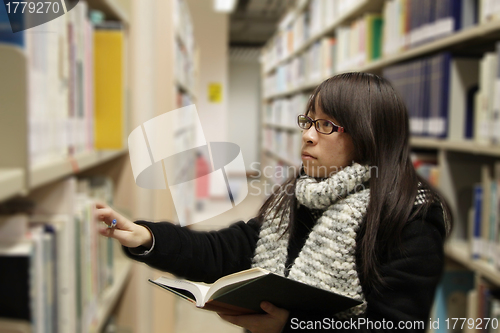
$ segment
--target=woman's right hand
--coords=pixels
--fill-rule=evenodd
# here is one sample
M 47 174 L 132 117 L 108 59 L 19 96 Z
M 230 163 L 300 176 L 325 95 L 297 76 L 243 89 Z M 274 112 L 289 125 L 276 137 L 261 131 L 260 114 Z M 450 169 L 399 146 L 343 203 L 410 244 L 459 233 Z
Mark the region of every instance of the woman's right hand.
M 134 223 L 116 212 L 106 204 L 98 202 L 96 205 L 96 217 L 99 221 L 103 221 L 109 226 L 111 226 L 113 220 L 116 219 L 116 226 L 113 228 L 106 228 L 106 227 L 99 229 L 99 233 L 104 236 L 116 239 L 124 246 L 134 248 L 142 245 L 150 249 L 153 239 L 150 231 L 145 227 Z

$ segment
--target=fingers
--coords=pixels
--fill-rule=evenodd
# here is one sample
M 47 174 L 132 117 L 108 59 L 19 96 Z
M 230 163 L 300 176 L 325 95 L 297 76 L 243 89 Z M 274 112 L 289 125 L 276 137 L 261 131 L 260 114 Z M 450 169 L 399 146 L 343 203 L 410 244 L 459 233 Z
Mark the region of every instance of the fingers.
M 116 223 L 115 227 L 119 229 L 130 230 L 131 226 L 127 224 L 128 220 L 119 214 L 111 208 L 107 206 L 104 207 L 100 205 L 96 203 L 96 207 L 102 207 L 104 208 L 97 208 L 95 212 L 96 220 L 105 222 L 110 227 L 115 219 Z
M 136 247 L 140 245 L 136 242 L 133 241 L 135 240 L 131 237 L 131 233 L 128 231 L 121 230 L 113 228 L 100 228 L 99 231 L 100 234 L 107 237 L 113 238 L 117 240 L 123 245 L 129 247 Z
M 101 201 L 96 200 L 95 202 L 96 206 L 96 208 L 108 208 L 108 205 Z
M 107 225 L 111 225 L 112 221 L 116 218 L 116 213 L 110 208 L 101 208 L 96 210 L 96 218 L 101 221 L 105 222 Z
M 248 328 L 252 321 L 252 320 L 248 318 L 246 317 L 250 317 L 248 315 L 234 316 L 230 315 L 226 315 L 219 313 L 217 314 L 224 320 L 241 327 Z
M 254 333 L 276 333 L 281 332 L 288 318 L 288 311 L 274 306 L 273 305 L 274 309 L 268 309 L 271 311 L 276 310 L 278 314 L 279 318 L 274 316 L 270 314 L 244 315 L 226 315 L 219 313 L 218 314 L 222 319 L 231 323 L 238 326 L 243 327 L 249 330 Z M 282 316 L 286 313 L 286 317 Z
M 285 322 L 287 320 L 289 315 L 289 311 L 285 309 L 280 308 L 266 301 L 262 301 L 264 302 L 261 302 L 261 308 L 267 313 L 273 317 L 283 320 L 284 318 Z

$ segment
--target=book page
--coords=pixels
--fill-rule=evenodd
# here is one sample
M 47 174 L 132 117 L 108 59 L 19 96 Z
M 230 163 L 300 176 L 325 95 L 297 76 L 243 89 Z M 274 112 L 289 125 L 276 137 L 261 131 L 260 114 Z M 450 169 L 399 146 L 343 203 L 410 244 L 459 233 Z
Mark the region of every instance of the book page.
M 201 307 L 205 304 L 204 298 L 210 288 L 208 285 L 201 283 L 193 282 L 185 280 L 172 279 L 165 277 L 161 277 L 153 281 L 159 284 L 167 286 L 174 288 L 186 290 L 192 293 L 196 300 L 196 307 Z
M 210 287 L 210 292 L 209 290 L 205 297 L 205 302 L 211 299 L 214 294 L 224 287 L 224 292 L 229 290 L 235 288 L 241 284 L 241 282 L 246 282 L 253 279 L 269 274 L 270 272 L 264 269 L 260 268 L 254 268 L 247 270 L 228 275 L 219 279 L 214 283 Z M 227 286 L 231 286 L 232 287 L 225 288 Z

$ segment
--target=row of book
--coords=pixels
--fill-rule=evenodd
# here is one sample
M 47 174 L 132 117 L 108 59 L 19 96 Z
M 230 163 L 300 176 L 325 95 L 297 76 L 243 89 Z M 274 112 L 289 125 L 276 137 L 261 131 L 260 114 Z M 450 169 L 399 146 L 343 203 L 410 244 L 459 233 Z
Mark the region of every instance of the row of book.
M 383 19 L 379 14 L 367 14 L 348 26 L 342 26 L 337 29 L 336 38 L 325 37 L 314 43 L 303 52 L 289 61 L 277 67 L 276 71 L 266 76 L 265 81 L 265 96 L 270 95 L 301 87 L 305 85 L 318 83 L 338 72 L 362 66 L 381 57 Z
M 478 90 L 474 97 L 474 130 L 475 128 L 474 139 L 479 142 L 486 144 L 490 143 L 495 144 L 500 144 L 500 96 L 499 92 L 500 86 L 500 42 L 496 42 L 496 52 L 488 52 L 478 61 L 477 65 L 479 68 Z
M 384 56 L 398 54 L 410 48 L 424 44 L 447 36 L 461 30 L 500 18 L 500 5 L 494 0 L 388 0 L 384 4 L 380 14 L 365 14 L 365 18 L 359 18 L 351 24 L 339 26 L 336 30 L 336 36 L 338 40 L 339 55 L 337 71 L 352 69 Z M 349 7 L 343 4 L 348 2 L 338 1 L 317 0 L 311 1 L 309 7 L 299 15 L 293 10 L 284 18 L 277 33 L 263 53 L 264 70 L 266 71 L 280 61 L 299 49 L 308 40 L 327 27 L 341 15 L 353 7 L 360 4 L 352 0 Z
M 192 90 L 194 86 L 195 72 L 195 66 L 193 54 L 192 52 L 190 53 L 185 45 L 177 38 L 174 44 L 175 52 L 175 61 L 176 65 L 174 69 L 177 80 L 186 87 L 188 87 Z
M 299 88 L 305 85 L 318 83 L 323 79 L 332 76 L 335 71 L 335 59 L 337 55 L 337 39 L 326 37 L 310 46 L 306 51 L 295 57 L 286 63 L 279 66 L 276 71 L 268 75 L 264 79 L 264 96 L 266 97 L 275 94 L 285 92 L 292 89 Z
M 268 51 L 264 55 L 264 63 L 271 66 L 302 47 L 305 42 L 328 27 L 334 22 L 343 14 L 359 4 L 362 0 L 311 0 L 305 10 L 288 12 L 279 24 L 279 29 L 277 34 L 271 41 Z
M 178 82 L 187 87 L 193 91 L 195 76 L 195 54 L 194 29 L 192 20 L 186 0 L 176 0 L 173 1 L 175 38 L 174 47 L 175 62 L 174 75 Z
M 174 28 L 178 37 L 180 38 L 186 50 L 187 54 L 192 56 L 194 52 L 194 30 L 191 16 L 189 10 L 188 6 L 185 0 L 175 0 L 173 3 L 174 7 L 173 12 Z
M 452 58 L 450 53 L 442 53 L 431 57 L 421 58 L 413 61 L 384 68 L 383 72 L 383 76 L 391 81 L 392 85 L 397 89 L 404 100 L 408 109 L 410 121 L 410 131 L 412 135 L 427 136 L 445 138 L 448 133 L 448 125 L 450 70 Z M 468 95 L 460 95 L 461 98 Z M 470 129 L 469 127 L 466 132 L 469 133 Z
M 473 200 L 469 214 L 469 218 L 468 225 L 472 259 L 482 260 L 489 263 L 500 272 L 500 162 L 497 162 L 492 170 L 491 166 L 487 165 L 483 165 L 481 175 L 481 182 L 475 185 L 473 191 Z
M 488 53 L 482 58 L 469 58 L 453 57 L 447 52 L 384 68 L 383 75 L 392 82 L 404 100 L 408 108 L 411 134 L 417 136 L 425 136 L 450 139 L 455 141 L 468 140 L 483 144 L 496 143 L 500 141 L 499 135 L 498 102 L 495 90 L 497 86 L 497 71 L 500 52 Z
M 377 14 L 366 14 L 361 18 L 356 20 L 348 26 L 340 26 L 336 31 L 336 37 L 338 42 L 335 68 L 335 72 L 343 71 L 361 67 L 380 58 L 381 56 L 383 19 L 381 15 Z
M 264 123 L 287 127 L 299 130 L 297 123 L 297 116 L 300 114 L 306 114 L 307 110 L 306 109 L 309 98 L 309 95 L 305 94 L 297 94 L 290 98 L 286 98 L 276 99 L 266 105 L 265 108 Z
M 25 58 L 28 76 L 26 96 L 28 103 L 27 117 L 28 127 L 28 139 L 30 162 L 34 165 L 95 149 L 123 149 L 124 99 L 123 77 L 124 45 L 124 35 L 121 25 L 117 22 L 104 22 L 98 12 L 90 11 L 86 1 L 79 1 L 71 11 L 48 22 L 20 32 L 12 33 L 5 7 L 0 5 L 0 44 L 21 48 L 22 52 L 19 56 Z M 30 24 L 19 14 L 20 24 Z M 92 23 L 89 18 L 92 13 L 95 19 Z M 3 76 L 2 80 L 17 80 Z
M 26 199 L 2 203 L 2 213 L 11 213 L 0 218 L 0 268 L 2 272 L 2 283 L 0 287 L 0 317 L 25 322 L 31 327 L 31 332 L 42 333 L 88 332 L 95 327 L 98 317 L 99 302 L 103 292 L 113 284 L 115 259 L 112 240 L 99 235 L 95 212 L 95 199 L 111 203 L 113 187 L 111 179 L 100 177 L 80 180 L 71 178 L 57 184 L 50 196 L 43 194 L 35 194 L 34 204 Z M 3 325 L 0 321 L 0 332 Z
M 500 52 L 500 42 L 495 53 L 488 53 L 482 58 L 469 58 L 453 57 L 447 52 L 384 68 L 383 75 L 392 82 L 393 86 L 397 89 L 407 105 L 410 119 L 410 129 L 412 135 L 445 138 L 455 141 L 470 140 L 483 144 L 497 144 L 500 140 L 500 120 L 498 116 L 500 108 L 500 101 L 497 97 L 496 90 L 499 83 L 497 72 Z
M 479 12 L 479 19 L 481 23 L 499 19 L 500 17 L 500 4 L 498 1 L 494 0 L 482 0 L 480 1 Z
M 447 332 L 470 332 L 483 331 L 495 333 L 500 331 L 500 288 L 483 279 L 478 279 L 477 288 L 475 288 L 475 277 L 474 272 L 466 270 L 456 265 L 451 265 L 445 271 L 436 291 L 435 299 L 429 322 L 428 332 L 436 333 Z
M 176 171 L 176 179 L 182 179 L 191 180 L 195 178 L 196 153 L 192 150 L 193 142 L 197 141 L 199 136 L 203 136 L 203 133 L 198 132 L 196 121 L 190 113 L 184 112 L 178 113 L 177 126 L 175 125 L 172 127 L 177 128 L 173 137 L 173 143 L 177 151 L 185 152 L 175 165 Z M 195 183 L 185 181 L 182 185 L 177 187 L 177 194 L 174 202 L 177 215 L 179 221 L 186 221 L 186 225 L 192 223 L 191 219 L 195 209 Z M 178 90 L 177 95 L 177 108 L 186 107 L 193 104 L 192 96 L 187 93 Z M 205 140 L 204 136 L 201 140 Z
M 383 52 L 384 56 L 395 54 L 399 53 L 409 48 L 421 45 L 441 38 L 463 29 L 476 25 L 479 21 L 478 14 L 479 8 L 483 8 L 486 1 L 470 0 L 390 0 L 385 2 L 383 10 L 384 24 L 384 39 Z
M 289 165 L 299 165 L 301 162 L 301 158 L 300 153 L 302 145 L 302 134 L 300 131 L 292 130 L 284 130 L 271 127 L 266 127 L 263 134 L 263 148 L 272 152 L 277 158 L 281 158 L 282 161 Z

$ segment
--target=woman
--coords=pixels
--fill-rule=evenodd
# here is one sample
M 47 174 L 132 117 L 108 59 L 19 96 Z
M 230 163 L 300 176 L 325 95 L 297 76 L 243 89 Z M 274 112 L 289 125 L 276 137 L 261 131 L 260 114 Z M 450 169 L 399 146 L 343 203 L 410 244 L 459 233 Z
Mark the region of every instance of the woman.
M 347 73 L 330 78 L 317 87 L 311 97 L 304 115 L 298 117 L 299 126 L 303 128 L 302 169 L 266 200 L 257 217 L 246 223 L 241 221 L 217 232 L 195 232 L 169 223 L 129 222 L 107 207 L 99 206 L 98 215 L 108 224 L 117 219 L 117 230 L 103 229 L 102 234 L 119 240 L 130 257 L 187 279 L 211 282 L 225 275 L 256 266 L 325 289 L 364 301 L 361 305 L 325 319 L 287 311 L 263 301 L 262 308 L 268 314 L 220 317 L 255 333 L 306 330 L 314 331 L 327 330 L 364 331 L 401 329 L 424 330 L 443 267 L 443 242 L 451 227 L 451 214 L 443 197 L 415 172 L 410 159 L 408 115 L 402 100 L 386 80 L 375 75 L 363 73 Z

